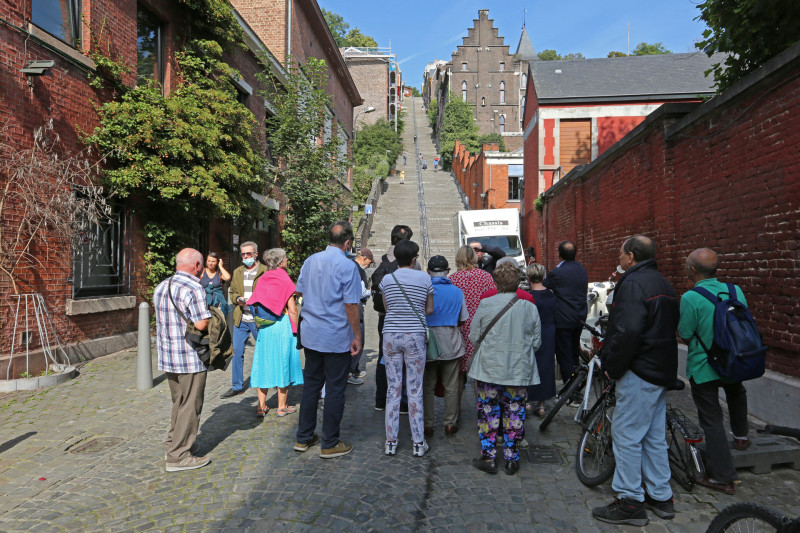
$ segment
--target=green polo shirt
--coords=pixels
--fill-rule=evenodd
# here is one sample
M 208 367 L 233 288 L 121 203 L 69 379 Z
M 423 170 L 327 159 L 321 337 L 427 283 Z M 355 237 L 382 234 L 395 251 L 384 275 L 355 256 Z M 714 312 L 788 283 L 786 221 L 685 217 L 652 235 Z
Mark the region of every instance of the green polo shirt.
M 701 338 L 706 347 L 710 349 L 713 339 L 713 321 L 715 306 L 702 295 L 690 290 L 682 296 L 680 304 L 680 318 L 678 328 L 678 333 L 681 338 L 688 342 L 688 351 L 686 367 L 686 376 L 693 379 L 698 384 L 720 379 L 719 375 L 708 362 L 707 355 L 697 338 L 696 334 Z M 709 278 L 696 283 L 695 287 L 703 287 L 715 296 L 725 292 L 724 299 L 728 291 L 726 285 L 715 278 Z M 747 307 L 745 298 L 740 288 L 736 285 L 737 299 Z

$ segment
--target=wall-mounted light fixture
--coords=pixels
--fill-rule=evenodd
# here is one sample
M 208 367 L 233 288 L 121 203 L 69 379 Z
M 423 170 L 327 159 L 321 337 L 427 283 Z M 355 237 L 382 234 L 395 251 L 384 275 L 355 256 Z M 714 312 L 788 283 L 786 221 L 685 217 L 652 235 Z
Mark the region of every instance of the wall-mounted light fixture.
M 21 71 L 27 78 L 28 85 L 32 87 L 32 78 L 35 76 L 39 76 L 46 75 L 55 64 L 55 60 L 32 60 L 27 63 L 26 67 L 22 68 Z

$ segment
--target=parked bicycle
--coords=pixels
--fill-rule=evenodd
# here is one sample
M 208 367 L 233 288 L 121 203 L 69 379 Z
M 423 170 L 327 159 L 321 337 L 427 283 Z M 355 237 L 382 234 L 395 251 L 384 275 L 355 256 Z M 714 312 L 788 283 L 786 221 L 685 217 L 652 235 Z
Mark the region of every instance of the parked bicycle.
M 735 533 L 742 532 L 755 533 L 759 532 L 800 533 L 800 517 L 792 518 L 785 516 L 773 509 L 759 504 L 747 503 L 737 503 L 725 508 L 714 518 L 705 533 L 719 533 L 728 532 Z
M 668 453 L 672 478 L 688 492 L 692 491 L 697 480 L 705 478 L 705 469 L 701 454 L 697 446 L 704 438 L 702 430 L 681 411 L 668 405 L 666 415 L 666 432 L 668 447 Z M 669 390 L 683 390 L 685 386 L 684 382 L 679 379 Z

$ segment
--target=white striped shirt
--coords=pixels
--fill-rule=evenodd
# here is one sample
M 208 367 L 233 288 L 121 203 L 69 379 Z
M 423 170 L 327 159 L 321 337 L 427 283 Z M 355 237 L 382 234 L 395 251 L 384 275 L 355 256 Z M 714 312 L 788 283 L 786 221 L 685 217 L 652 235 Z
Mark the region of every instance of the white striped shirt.
M 430 276 L 426 273 L 407 268 L 401 268 L 385 276 L 380 284 L 380 288 L 385 298 L 387 311 L 383 329 L 383 333 L 424 333 L 426 328 L 425 311 L 427 296 L 433 293 L 433 287 Z M 413 311 L 391 274 L 394 274 L 414 307 Z

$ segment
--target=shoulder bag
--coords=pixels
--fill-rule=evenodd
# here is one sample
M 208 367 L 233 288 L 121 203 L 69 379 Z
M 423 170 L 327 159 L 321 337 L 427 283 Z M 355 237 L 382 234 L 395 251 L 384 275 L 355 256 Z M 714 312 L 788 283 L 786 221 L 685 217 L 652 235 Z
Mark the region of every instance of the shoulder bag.
M 414 313 L 415 313 L 420 322 L 426 329 L 426 346 L 427 344 L 426 357 L 427 361 L 434 361 L 438 359 L 442 352 L 440 345 L 434 331 L 427 327 L 425 322 L 414 307 L 402 286 L 397 279 L 394 273 L 390 273 L 392 277 Z
M 491 329 L 499 320 L 519 299 L 516 294 L 508 303 L 491 321 L 478 340 L 473 346 L 473 356 L 469 360 L 467 367 L 467 371 L 468 373 L 475 359 L 475 357 L 481 344 Z

